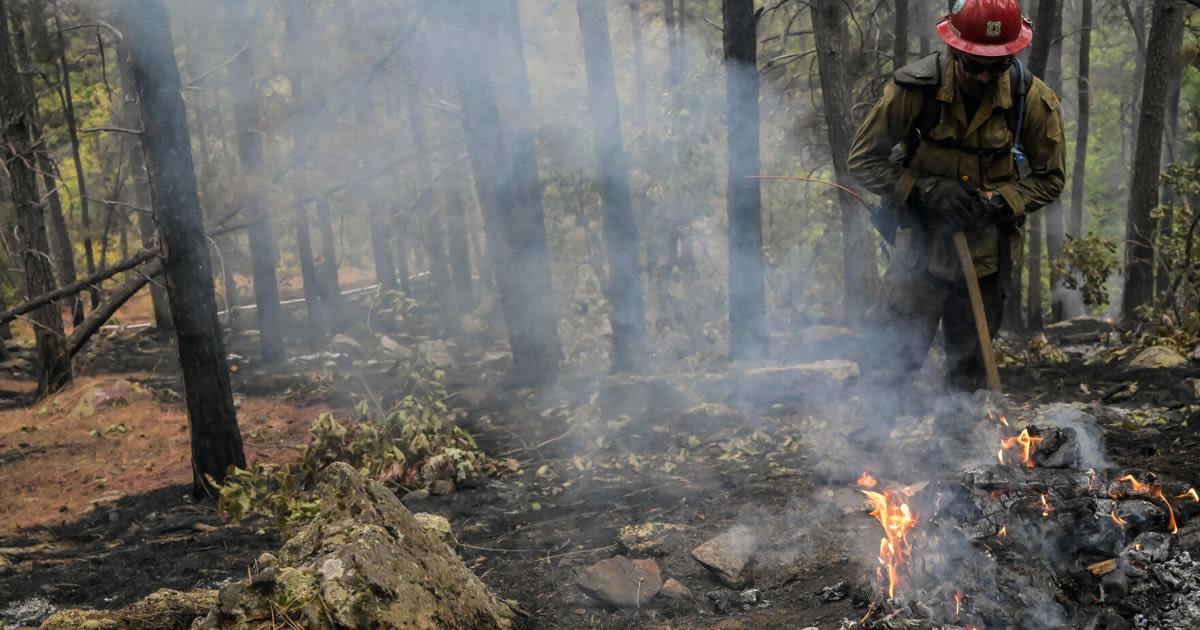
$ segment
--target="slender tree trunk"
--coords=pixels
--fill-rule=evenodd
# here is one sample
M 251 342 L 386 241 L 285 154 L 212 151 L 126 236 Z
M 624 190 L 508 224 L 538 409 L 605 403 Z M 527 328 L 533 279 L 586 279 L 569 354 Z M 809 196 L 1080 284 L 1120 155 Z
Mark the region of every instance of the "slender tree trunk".
M 847 166 L 850 143 L 853 135 L 851 103 L 846 68 L 848 34 L 846 30 L 846 7 L 840 0 L 819 0 L 810 5 L 827 129 L 836 180 L 843 187 L 854 188 Z M 847 321 L 855 323 L 863 321 L 879 290 L 878 264 L 876 257 L 876 245 L 872 230 L 856 200 L 844 190 L 838 190 L 842 222 L 844 302 L 844 315 Z
M 759 126 L 756 23 L 753 0 L 723 0 L 723 39 L 728 113 L 727 136 L 728 158 L 727 200 L 727 224 L 730 262 L 728 282 L 729 298 L 730 352 L 733 359 L 745 360 L 765 357 L 768 351 L 768 338 L 766 326 L 761 193 L 759 180 L 750 177 L 760 175 Z
M 1169 35 L 1171 53 L 1169 57 L 1165 120 L 1165 135 L 1162 153 L 1163 169 L 1179 160 L 1181 150 L 1183 145 L 1179 127 L 1180 102 L 1185 61 L 1181 58 L 1184 39 L 1184 20 L 1177 20 L 1172 25 L 1172 29 Z M 1159 226 L 1159 242 L 1169 238 L 1173 230 L 1175 197 L 1173 187 L 1163 184 L 1160 191 L 1161 205 L 1163 209 L 1163 216 Z M 1156 286 L 1156 295 L 1166 295 L 1170 282 L 1170 261 L 1166 260 L 1164 252 L 1160 246 L 1158 253 L 1159 263 L 1157 267 Z
M 1054 269 L 1053 262 L 1062 258 L 1065 228 L 1063 206 L 1061 200 L 1055 199 L 1042 210 L 1046 242 L 1046 250 L 1050 280 L 1051 321 L 1061 321 L 1067 314 L 1065 300 L 1067 290 L 1062 283 L 1062 279 Z M 1049 49 L 1043 77 L 1050 88 L 1056 93 L 1062 94 L 1062 49 L 1061 40 L 1063 9 L 1063 0 L 1042 0 L 1039 4 L 1038 26 L 1039 30 L 1037 35 L 1048 40 Z
M 1175 0 L 1155 0 L 1145 63 L 1145 73 L 1142 79 L 1142 95 L 1137 142 L 1134 156 L 1125 239 L 1125 266 L 1122 315 L 1126 323 L 1135 320 L 1137 308 L 1150 303 L 1153 299 L 1154 223 L 1152 212 L 1158 204 L 1158 191 L 1170 61 L 1171 56 L 1179 51 L 1172 50 L 1171 34 L 1185 14 L 1185 6 Z
M 76 116 L 74 106 L 70 74 L 67 58 L 67 47 L 65 37 L 58 14 L 55 14 L 54 19 L 58 34 L 58 47 L 62 95 L 64 106 L 64 115 L 67 124 L 76 176 L 81 215 L 80 214 L 87 274 L 92 274 L 96 270 L 94 256 L 86 181 L 82 163 Z M 100 288 L 94 288 L 90 291 L 91 305 L 94 309 L 100 302 Z
M 1136 150 L 1136 139 L 1139 135 L 1138 128 L 1140 120 L 1139 114 L 1142 95 L 1142 84 L 1139 79 L 1145 75 L 1145 68 L 1147 52 L 1145 10 L 1149 5 L 1142 0 L 1131 4 L 1131 0 L 1121 0 L 1121 5 L 1133 34 L 1135 46 L 1134 51 L 1134 90 L 1128 109 L 1130 113 L 1130 120 L 1128 125 L 1122 125 L 1123 129 L 1128 129 L 1128 134 L 1123 139 L 1122 147 L 1129 147 L 1128 155 L 1132 155 Z M 1122 157 L 1127 154 L 1123 152 Z
M 393 257 L 391 237 L 391 224 L 388 222 L 382 201 L 378 199 L 376 195 L 369 193 L 369 198 L 365 203 L 370 233 L 370 239 L 374 265 L 375 276 L 381 292 L 391 292 L 400 289 L 397 282 L 395 261 Z
M 1079 53 L 1077 71 L 1077 109 L 1075 158 L 1073 167 L 1070 224 L 1069 233 L 1077 238 L 1083 236 L 1083 214 L 1084 208 L 1087 153 L 1089 139 L 1090 117 L 1090 55 L 1093 11 L 1092 0 L 1081 0 L 1080 15 Z
M 441 182 L 441 196 L 445 200 L 447 211 L 447 237 L 451 272 L 455 289 L 456 302 L 461 312 L 466 313 L 474 310 L 477 304 L 471 266 L 471 246 L 469 240 L 472 224 L 468 217 L 466 202 L 458 182 L 467 179 L 456 175 L 461 167 L 451 164 L 452 173 Z M 455 131 L 455 125 L 438 125 L 443 146 L 455 146 L 461 137 Z
M 577 6 L 585 58 L 589 96 L 604 218 L 604 231 L 608 254 L 609 280 L 606 291 L 611 307 L 610 317 L 613 334 L 612 366 L 613 372 L 638 371 L 646 366 L 648 359 L 645 329 L 645 314 L 637 229 L 634 219 L 629 180 L 629 163 L 622 140 L 619 105 L 613 68 L 606 5 L 603 0 L 578 0 Z
M 414 215 L 425 218 L 423 227 L 424 240 L 430 261 L 430 278 L 433 284 L 444 334 L 449 337 L 459 331 L 459 313 L 447 254 L 444 222 L 440 205 L 432 203 L 436 198 L 437 183 L 433 181 L 433 175 L 429 165 L 434 159 L 429 150 L 426 133 L 427 129 L 423 105 L 420 98 L 421 83 L 418 72 L 410 72 L 411 83 L 405 89 L 405 103 L 413 149 L 416 153 L 428 157 L 417 159 L 414 165 L 419 188 L 417 192 L 419 198 L 414 205 Z
M 898 69 L 908 64 L 909 40 L 909 0 L 895 0 L 894 17 L 893 68 Z M 918 4 L 922 0 L 917 0 Z
M 638 129 L 644 129 L 648 121 L 648 104 L 647 81 L 645 69 L 645 59 L 641 11 L 641 0 L 628 0 L 631 32 L 631 43 L 633 51 L 634 79 L 635 92 L 634 101 L 634 122 Z
M 1018 250 L 1013 260 L 1010 278 L 1010 293 L 1005 301 L 1005 312 L 1004 317 L 1005 327 L 1015 332 L 1025 332 L 1026 320 L 1022 312 L 1023 296 L 1023 284 L 1026 246 L 1025 239 L 1020 239 Z
M 508 0 L 463 0 L 446 11 L 460 32 L 442 39 L 454 42 L 448 48 L 464 114 L 464 128 L 478 196 L 483 212 L 514 363 L 509 384 L 530 386 L 547 385 L 557 380 L 560 352 L 537 166 L 537 157 L 529 124 L 529 91 L 515 4 Z M 490 77 L 509 92 L 503 93 L 517 116 L 505 116 L 512 126 L 504 128 Z M 479 62 L 488 50 L 496 67 L 484 68 Z M 505 135 L 512 137 L 511 151 L 506 148 Z
M 262 360 L 267 364 L 277 364 L 285 359 L 282 335 L 282 313 L 276 276 L 277 259 L 276 246 L 263 189 L 264 164 L 258 95 L 255 83 L 257 72 L 256 52 L 257 44 L 252 38 L 255 21 L 252 0 L 225 0 L 226 26 L 226 52 L 233 60 L 230 67 L 239 161 L 245 173 L 244 182 L 249 186 L 243 212 L 250 220 L 247 230 L 250 246 L 250 255 Z
M 224 307 L 226 314 L 226 325 L 231 332 L 240 328 L 240 297 L 235 278 L 234 262 L 239 239 L 237 232 L 230 232 L 216 239 L 213 247 L 218 255 L 219 270 L 222 288 L 220 305 Z M 220 104 L 215 94 L 209 94 L 208 100 L 212 105 L 206 110 L 201 108 L 194 117 L 197 142 L 200 149 L 201 159 L 199 165 L 200 180 L 203 185 L 203 193 L 206 198 L 214 195 L 214 177 L 210 163 L 207 157 L 213 154 L 209 142 L 205 120 L 211 116 L 218 124 L 218 136 L 224 139 L 225 134 L 221 119 Z M 225 155 L 230 147 L 225 144 Z
M 26 82 L 20 79 L 8 29 L 7 0 L 0 0 L 0 127 L 4 146 L 0 152 L 8 178 L 17 219 L 18 244 L 24 269 L 26 294 L 30 299 L 55 289 L 45 226 L 45 212 L 38 200 L 36 175 L 32 167 L 36 159 L 31 141 L 33 130 L 31 124 L 33 94 L 26 90 Z M 38 399 L 61 389 L 72 381 L 71 365 L 65 341 L 61 309 L 56 301 L 34 311 L 32 318 L 38 357 L 39 377 L 37 392 Z
M 349 326 L 350 318 L 342 293 L 339 276 L 335 234 L 333 229 L 328 197 L 321 196 L 316 201 L 316 214 L 320 238 L 321 260 L 318 266 L 319 285 L 326 296 L 326 301 L 329 306 L 330 327 L 332 332 L 342 332 Z
M 34 147 L 45 193 L 50 245 L 60 284 L 73 283 L 77 277 L 73 246 L 67 226 L 55 177 L 55 168 L 49 156 L 38 110 L 37 101 L 32 99 L 29 119 Z M 28 14 L 30 7 L 17 5 L 12 21 L 13 45 L 17 61 L 21 69 L 21 76 L 25 90 L 30 94 L 35 94 L 32 78 L 33 66 L 30 56 L 28 40 L 25 35 L 20 9 L 24 8 Z M 77 295 L 70 298 L 73 325 L 77 325 L 84 320 L 84 301 Z
M 221 482 L 230 466 L 246 467 L 245 457 L 233 402 L 226 357 L 217 316 L 208 249 L 205 239 L 188 134 L 187 119 L 168 18 L 162 0 L 120 0 L 121 27 L 130 47 L 131 66 L 144 126 L 141 138 L 151 184 L 151 196 L 166 248 L 165 275 L 176 335 L 191 432 L 193 494 L 198 497 L 214 495 L 207 478 Z
M 930 54 L 931 50 L 931 34 L 934 30 L 934 22 L 930 15 L 930 8 L 929 4 L 931 0 L 914 0 L 911 2 L 913 22 L 916 26 L 918 37 L 919 56 L 922 58 Z M 936 15 L 941 15 L 940 11 Z M 934 0 L 940 3 L 940 0 Z
M 1044 325 L 1042 278 L 1042 255 L 1045 237 L 1044 222 L 1043 216 L 1049 213 L 1049 207 L 1041 212 L 1030 215 L 1027 220 L 1027 251 L 1026 255 L 1028 283 L 1027 328 L 1031 331 L 1040 331 Z M 1049 67 L 1057 30 L 1054 26 L 1055 16 L 1061 17 L 1061 0 L 1038 0 L 1035 22 L 1046 26 L 1036 31 L 1028 62 L 1030 72 L 1044 80 L 1048 80 L 1047 71 Z
M 676 27 L 676 21 L 678 16 L 675 4 L 676 0 L 663 0 L 663 13 L 667 35 L 667 58 L 668 63 L 665 83 L 670 87 L 678 86 L 682 80 L 682 74 L 680 65 L 678 33 Z
M 329 327 L 327 308 L 327 300 L 323 300 L 313 252 L 307 202 L 309 186 L 304 175 L 300 173 L 304 160 L 303 156 L 297 159 L 295 218 L 298 257 L 300 262 L 309 336 L 313 345 L 322 346 Z M 287 74 L 291 91 L 293 112 L 302 117 L 310 111 L 306 98 L 304 72 L 311 62 L 309 47 L 302 44 L 301 38 L 311 35 L 310 5 L 308 0 L 286 0 L 284 6 L 284 37 L 288 52 Z M 296 147 L 302 146 L 306 139 L 296 132 L 293 139 Z

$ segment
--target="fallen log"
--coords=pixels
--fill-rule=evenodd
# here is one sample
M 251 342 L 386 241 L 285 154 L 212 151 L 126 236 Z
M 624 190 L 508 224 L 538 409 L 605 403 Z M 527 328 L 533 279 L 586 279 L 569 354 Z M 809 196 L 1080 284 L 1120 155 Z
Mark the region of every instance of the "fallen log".
M 117 310 L 156 276 L 163 271 L 163 262 L 159 259 L 155 259 L 149 263 L 135 276 L 128 279 L 100 304 L 89 313 L 85 320 L 75 327 L 68 338 L 68 348 L 69 356 L 73 358 L 93 335 L 113 316 Z
M 39 296 L 17 306 L 0 313 L 0 325 L 11 321 L 48 303 L 88 289 L 93 285 L 117 274 L 128 270 L 159 256 L 158 251 L 144 250 L 136 255 L 111 267 L 104 269 L 84 278 Z

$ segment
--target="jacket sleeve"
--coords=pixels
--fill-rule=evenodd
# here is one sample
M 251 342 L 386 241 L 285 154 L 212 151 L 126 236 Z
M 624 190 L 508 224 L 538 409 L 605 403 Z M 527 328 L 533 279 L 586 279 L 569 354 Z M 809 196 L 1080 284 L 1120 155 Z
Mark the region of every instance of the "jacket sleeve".
M 1017 182 L 1001 185 L 997 189 L 1017 217 L 1035 211 L 1055 200 L 1060 194 L 1065 184 L 1065 154 L 1066 146 L 1058 96 L 1039 79 L 1035 79 L 1027 99 L 1027 110 L 1021 138 L 1022 146 L 1031 174 Z
M 906 199 L 910 193 L 915 179 L 915 174 L 891 159 L 893 148 L 905 138 L 920 112 L 923 95 L 920 90 L 909 90 L 889 81 L 884 90 L 883 95 L 863 120 L 856 133 L 848 159 L 848 168 L 852 176 L 865 188 L 883 198 L 895 197 Z

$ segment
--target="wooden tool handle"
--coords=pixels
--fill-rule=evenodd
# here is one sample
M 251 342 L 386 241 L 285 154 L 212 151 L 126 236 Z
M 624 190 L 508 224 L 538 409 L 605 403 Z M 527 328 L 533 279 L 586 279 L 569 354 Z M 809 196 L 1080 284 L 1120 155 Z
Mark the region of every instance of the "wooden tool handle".
M 978 279 L 975 271 L 974 262 L 964 233 L 960 230 L 953 233 L 953 239 L 963 273 L 969 296 L 971 308 L 974 318 L 981 355 L 983 360 L 989 389 L 998 397 L 1003 395 L 1003 390 L 988 328 L 987 320 Z

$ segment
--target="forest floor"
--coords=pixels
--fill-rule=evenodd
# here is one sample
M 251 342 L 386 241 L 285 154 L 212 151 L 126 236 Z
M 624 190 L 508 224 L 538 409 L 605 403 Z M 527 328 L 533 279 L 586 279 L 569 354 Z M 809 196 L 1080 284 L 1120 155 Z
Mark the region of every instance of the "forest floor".
M 861 597 L 832 596 L 825 589 L 845 582 L 860 590 L 874 573 L 880 526 L 866 514 L 854 483 L 824 484 L 813 472 L 829 451 L 818 440 L 833 433 L 847 405 L 837 394 L 808 397 L 804 403 L 713 405 L 691 375 L 617 378 L 575 367 L 555 387 L 541 392 L 502 389 L 507 353 L 494 330 L 443 343 L 430 334 L 428 319 L 387 332 L 402 343 L 427 346 L 448 368 L 449 401 L 486 453 L 520 462 L 520 471 L 442 496 L 409 495 L 408 508 L 449 518 L 460 556 L 497 594 L 520 604 L 520 628 L 837 628 L 844 618 L 861 618 L 868 610 Z M 258 554 L 281 545 L 280 534 L 260 519 L 224 525 L 211 503 L 191 501 L 187 425 L 172 345 L 143 331 L 112 331 L 92 342 L 72 388 L 31 407 L 29 366 L 15 362 L 0 385 L 0 564 L 0 625 L 34 625 L 58 608 L 118 608 L 162 588 L 212 588 L 243 576 Z M 1166 478 L 1185 479 L 1200 472 L 1200 420 L 1194 400 L 1182 400 L 1178 384 L 1200 373 L 1195 367 L 1130 371 L 1125 359 L 1086 365 L 1081 354 L 1068 353 L 1065 363 L 1007 367 L 1002 375 L 1015 408 L 1057 402 L 1114 404 L 1129 411 L 1121 421 L 1100 424 L 1109 458 L 1115 466 L 1154 470 Z M 308 423 L 324 410 L 345 413 L 360 399 L 384 405 L 399 398 L 389 362 L 359 330 L 364 354 L 349 365 L 326 366 L 313 348 L 289 345 L 289 363 L 269 370 L 256 364 L 256 337 L 246 333 L 230 335 L 226 347 L 235 357 L 234 390 L 249 461 L 294 461 L 306 443 Z M 573 584 L 583 567 L 621 553 L 620 529 L 651 521 L 678 526 L 649 557 L 690 591 L 624 610 L 607 609 Z M 688 554 L 691 548 L 739 527 L 752 527 L 778 562 L 750 568 L 767 604 L 719 614 L 712 601 L 734 594 Z M 1200 544 L 1195 525 L 1186 526 L 1179 537 L 1185 548 Z M 1079 330 L 1067 327 L 1049 334 L 1055 344 Z M 298 330 L 300 310 L 291 308 L 292 330 Z

